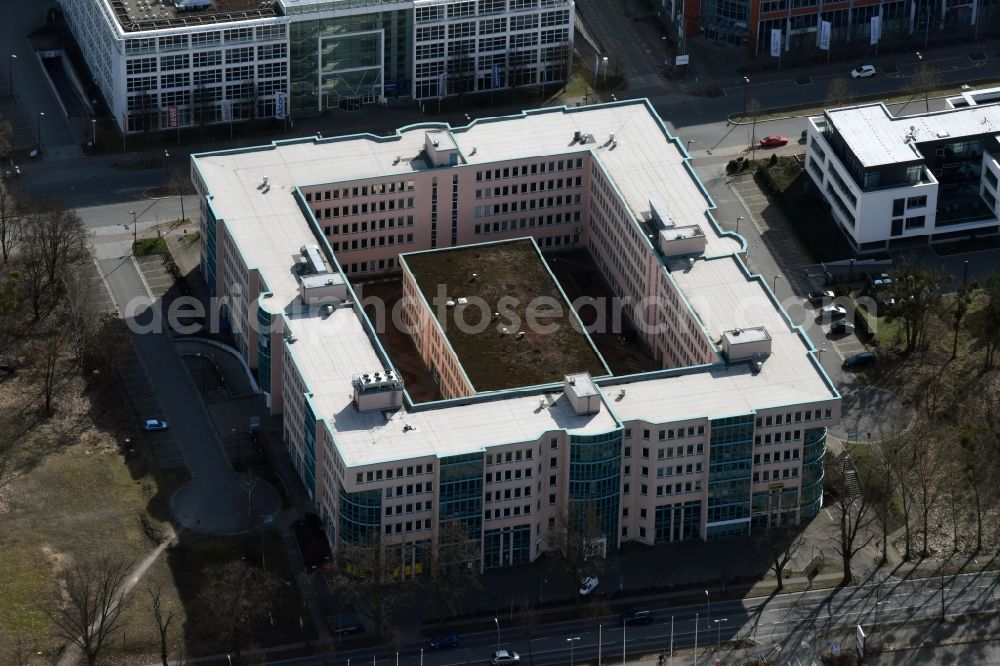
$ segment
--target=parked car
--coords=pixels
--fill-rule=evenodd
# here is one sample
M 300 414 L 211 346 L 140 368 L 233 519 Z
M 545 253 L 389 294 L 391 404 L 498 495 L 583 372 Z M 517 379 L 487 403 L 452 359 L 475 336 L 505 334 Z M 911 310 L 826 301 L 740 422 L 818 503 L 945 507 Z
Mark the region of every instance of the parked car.
M 144 422 L 143 429 L 147 432 L 166 431 L 168 428 L 168 424 L 165 420 L 159 419 L 149 419 Z
M 518 653 L 514 651 L 505 649 L 501 649 L 494 652 L 490 662 L 494 666 L 506 666 L 519 663 L 520 657 Z
M 364 626 L 358 623 L 348 623 L 346 624 L 338 625 L 333 630 L 334 636 L 345 636 L 362 633 L 364 632 Z
M 831 301 L 835 296 L 834 291 L 824 290 L 819 291 L 814 291 L 809 293 L 807 297 L 810 304 L 816 306 L 822 305 L 825 301 Z
M 654 618 L 650 610 L 643 608 L 633 608 L 622 615 L 622 625 L 641 624 L 650 624 L 653 622 Z
M 429 642 L 429 647 L 433 649 L 453 648 L 459 646 L 459 637 L 455 634 L 445 634 L 435 638 Z
M 596 589 L 599 583 L 599 579 L 594 576 L 588 576 L 582 580 L 579 592 L 580 596 L 588 596 Z
M 859 64 L 859 66 L 851 71 L 851 77 L 856 79 L 859 78 L 867 78 L 875 75 L 877 73 L 873 65 Z
M 849 322 L 845 319 L 841 319 L 833 322 L 831 326 L 831 332 L 835 334 L 849 334 L 854 332 L 855 328 L 854 324 Z
M 830 305 L 824 307 L 820 310 L 819 319 L 823 321 L 834 321 L 846 317 L 846 311 L 844 307 Z
M 852 370 L 872 365 L 877 362 L 877 357 L 871 352 L 860 352 L 862 353 L 855 354 L 845 359 L 842 364 L 842 369 L 848 370 Z
M 780 147 L 785 145 L 789 142 L 788 137 L 772 135 L 760 139 L 759 145 L 763 148 L 769 148 Z

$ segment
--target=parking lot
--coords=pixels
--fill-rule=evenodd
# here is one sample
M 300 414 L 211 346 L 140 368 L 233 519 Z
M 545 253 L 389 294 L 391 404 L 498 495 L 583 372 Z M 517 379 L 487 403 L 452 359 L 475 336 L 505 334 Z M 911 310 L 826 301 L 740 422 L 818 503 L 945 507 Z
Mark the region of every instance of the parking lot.
M 150 385 L 145 371 L 135 354 L 130 352 L 119 372 L 137 419 L 141 423 L 148 419 L 165 419 L 163 409 L 155 393 Z M 163 469 L 184 468 L 185 464 L 182 454 L 170 430 L 158 432 L 144 432 L 139 436 L 144 440 L 138 444 L 151 446 L 157 466 Z
M 148 256 L 136 257 L 136 262 L 154 300 L 162 299 L 174 283 L 174 279 L 165 266 L 162 256 L 158 255 L 146 255 Z
M 798 238 L 792 230 L 790 224 L 776 202 L 763 192 L 752 176 L 744 174 L 732 178 L 731 187 L 750 214 L 750 220 L 743 220 L 742 224 L 752 224 L 758 232 L 762 240 L 783 269 L 783 278 L 788 281 L 793 292 L 797 294 L 805 294 L 814 288 L 806 274 L 806 268 L 813 263 L 811 259 L 802 249 Z M 754 241 L 750 241 L 748 251 L 750 262 L 754 252 L 758 247 Z

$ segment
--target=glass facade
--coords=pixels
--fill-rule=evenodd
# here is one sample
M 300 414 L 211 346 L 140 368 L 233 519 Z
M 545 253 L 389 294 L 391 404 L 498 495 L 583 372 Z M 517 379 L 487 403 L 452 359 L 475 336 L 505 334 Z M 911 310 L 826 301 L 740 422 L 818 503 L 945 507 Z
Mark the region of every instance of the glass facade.
M 257 348 L 258 356 L 257 381 L 260 389 L 266 393 L 270 393 L 271 365 L 270 333 L 272 320 L 271 315 L 258 306 L 257 314 L 258 330 L 258 341 Z
M 315 492 L 315 451 L 316 429 L 316 418 L 309 400 L 304 400 L 304 435 L 303 439 L 305 480 L 306 488 L 312 498 Z
M 352 493 L 348 493 L 341 489 L 339 497 L 340 501 L 339 520 L 341 543 L 356 546 L 364 546 L 371 542 L 371 538 L 379 536 L 381 492 L 377 490 L 360 491 Z
M 713 420 L 711 424 L 711 434 L 708 489 L 708 515 L 707 539 L 747 534 L 751 512 L 751 475 L 754 421 L 752 414 Z
M 483 560 L 485 569 L 497 568 L 512 565 L 525 564 L 530 562 L 531 528 L 529 524 L 486 531 L 484 535 L 483 550 Z
M 290 25 L 290 91 L 292 112 L 317 112 L 329 108 L 356 109 L 361 103 L 373 103 L 383 97 L 390 98 L 411 95 L 412 41 L 412 9 L 394 9 L 398 2 L 364 3 L 372 8 L 372 12 L 348 16 L 295 20 Z
M 800 520 L 809 520 L 817 515 L 822 505 L 824 470 L 824 462 L 826 450 L 826 440 L 827 432 L 826 428 L 813 428 L 805 430 L 804 437 L 802 476 L 802 484 L 800 494 Z
M 216 234 L 217 220 L 210 206 L 203 205 L 205 223 L 204 227 L 205 235 L 205 244 L 204 251 L 202 255 L 202 271 L 210 291 L 211 296 L 216 296 L 216 253 L 217 247 Z
M 659 506 L 655 511 L 655 524 L 654 543 L 658 544 L 699 539 L 702 514 L 702 502 L 698 500 L 679 504 Z
M 462 529 L 465 537 L 479 544 L 482 538 L 483 486 L 483 474 L 484 458 L 482 452 L 441 458 L 439 465 L 440 470 L 438 503 L 439 509 L 439 526 L 444 532 L 449 523 L 455 523 Z
M 618 431 L 594 436 L 571 436 L 570 442 L 569 499 L 572 507 L 570 513 L 581 523 L 577 526 L 583 533 L 587 523 L 591 521 L 605 541 L 607 552 L 616 550 L 618 542 L 618 522 L 620 498 L 622 432 Z

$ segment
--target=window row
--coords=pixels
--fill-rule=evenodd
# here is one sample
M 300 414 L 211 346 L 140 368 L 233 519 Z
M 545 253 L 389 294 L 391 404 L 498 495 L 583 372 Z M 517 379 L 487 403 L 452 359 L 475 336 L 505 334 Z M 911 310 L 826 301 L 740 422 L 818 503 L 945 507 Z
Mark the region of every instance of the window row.
M 324 227 L 324 233 L 327 237 L 346 235 L 352 233 L 362 233 L 379 230 L 407 227 L 412 227 L 414 224 L 414 216 L 409 216 L 394 218 L 392 217 L 379 219 L 376 225 L 376 220 L 357 222 L 340 225 L 330 225 Z
M 582 194 L 574 195 L 559 195 L 552 197 L 506 202 L 490 205 L 476 206 L 474 210 L 474 216 L 478 218 L 517 212 L 555 207 L 560 207 L 566 205 L 578 205 L 582 203 Z
M 485 199 L 506 196 L 539 192 L 570 187 L 582 187 L 582 177 L 578 176 L 574 178 L 564 178 L 527 182 L 518 184 L 476 189 L 475 194 L 475 199 Z
M 336 199 L 344 199 L 361 196 L 370 196 L 415 190 L 415 180 L 395 181 L 335 189 L 312 193 L 307 191 L 304 196 L 307 202 Z
M 426 502 L 420 502 L 404 504 L 399 504 L 394 506 L 385 506 L 385 516 L 400 515 L 404 513 L 408 514 L 416 512 L 429 511 L 433 509 L 433 502 L 429 500 Z
M 370 470 L 365 473 L 358 472 L 356 476 L 356 481 L 358 484 L 386 479 L 401 478 L 405 476 L 412 476 L 433 473 L 433 463 L 427 463 L 413 466 L 390 468 L 383 470 Z
M 507 451 L 505 453 L 487 454 L 486 459 L 486 465 L 501 464 L 521 461 L 522 460 L 533 460 L 533 449 L 528 448 L 523 450 Z
M 505 232 L 545 226 L 548 225 L 575 222 L 581 222 L 581 211 L 575 211 L 571 213 L 558 213 L 550 215 L 499 221 L 491 223 L 479 224 L 474 225 L 474 233 L 478 235 Z

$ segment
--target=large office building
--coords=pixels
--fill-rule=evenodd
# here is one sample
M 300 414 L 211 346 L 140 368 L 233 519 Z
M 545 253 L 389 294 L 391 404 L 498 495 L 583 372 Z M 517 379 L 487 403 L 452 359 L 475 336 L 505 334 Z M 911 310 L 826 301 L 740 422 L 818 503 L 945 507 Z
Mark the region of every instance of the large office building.
M 1000 105 L 976 103 L 981 96 L 965 94 L 953 101 L 954 109 L 894 118 L 882 103 L 826 111 L 822 116 L 811 117 L 807 137 L 805 169 L 829 206 L 833 219 L 858 253 L 872 253 L 935 242 L 990 235 L 1000 233 L 1000 214 L 997 206 L 1000 147 Z
M 887 48 L 909 43 L 916 49 L 925 47 L 928 42 L 963 35 L 970 37 L 996 30 L 996 21 L 1000 14 L 1000 0 L 962 0 L 937 2 L 928 0 L 659 0 L 657 10 L 662 20 L 685 37 L 700 35 L 717 42 L 746 48 L 752 57 L 771 57 L 772 30 L 780 30 L 780 51 L 783 57 L 800 59 L 805 55 L 820 55 L 818 38 L 823 21 L 830 24 L 830 48 L 835 53 L 847 50 L 862 52 L 873 43 L 872 20 L 876 21 L 875 33 L 877 40 Z
M 458 525 L 478 544 L 483 569 L 528 562 L 555 545 L 554 535 L 570 516 L 595 527 L 591 541 L 609 553 L 625 542 L 661 544 L 697 539 L 712 540 L 809 519 L 821 508 L 826 429 L 840 419 L 840 396 L 818 362 L 817 351 L 801 328 L 794 326 L 762 278 L 747 272 L 742 238 L 721 231 L 712 217 L 713 203 L 693 171 L 684 148 L 644 100 L 586 107 L 545 109 L 453 127 L 437 123 L 408 126 L 389 136 L 365 135 L 280 141 L 267 146 L 192 156 L 192 178 L 200 197 L 203 274 L 274 413 L 283 415 L 283 442 L 318 510 L 333 548 L 373 542 L 407 551 L 407 566 L 419 570 L 443 530 Z M 558 333 L 530 326 L 523 299 L 545 298 L 554 308 L 570 298 L 550 269 L 572 256 L 613 293 L 649 362 L 647 372 L 615 372 L 573 310 L 564 313 Z M 402 321 L 411 331 L 404 349 L 395 344 L 362 291 L 401 280 Z M 411 395 L 406 373 L 422 361 L 440 389 L 440 397 L 420 401 Z M 478 298 L 485 327 L 472 333 L 456 330 L 457 319 L 469 319 Z
M 331 108 L 356 109 L 365 104 L 423 100 L 559 81 L 565 77 L 571 62 L 574 8 L 572 0 L 265 0 L 63 0 L 63 11 L 93 78 L 115 120 L 124 131 L 131 132 L 265 118 L 315 114 Z

